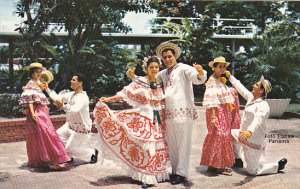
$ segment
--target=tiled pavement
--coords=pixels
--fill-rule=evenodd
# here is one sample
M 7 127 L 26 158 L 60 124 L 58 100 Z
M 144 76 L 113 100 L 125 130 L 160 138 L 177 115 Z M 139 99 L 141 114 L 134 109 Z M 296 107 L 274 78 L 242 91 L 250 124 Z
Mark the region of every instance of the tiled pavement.
M 268 141 L 266 152 L 266 161 L 277 161 L 284 157 L 288 158 L 288 163 L 283 173 L 279 174 L 264 176 L 253 177 L 245 175 L 242 169 L 235 169 L 232 176 L 214 176 L 206 173 L 206 168 L 199 165 L 201 154 L 202 145 L 207 132 L 204 117 L 204 111 L 201 107 L 197 107 L 200 115 L 196 122 L 192 139 L 193 140 L 192 149 L 190 171 L 190 176 L 188 182 L 173 187 L 169 182 L 161 183 L 151 188 L 205 188 L 209 189 L 214 188 L 259 188 L 264 189 L 268 188 L 277 189 L 283 188 L 296 189 L 300 189 L 300 119 L 293 118 L 289 119 L 269 119 L 267 123 L 269 127 L 269 134 L 274 134 L 273 141 Z M 72 167 L 70 170 L 61 172 L 32 172 L 27 168 L 26 163 L 27 159 L 25 142 L 17 142 L 13 143 L 4 143 L 0 144 L 0 189 L 73 189 L 96 188 L 106 188 L 110 189 L 119 188 L 140 188 L 139 184 L 132 182 L 131 177 L 127 177 L 125 172 L 109 161 L 104 161 L 103 164 L 99 163 L 95 164 L 88 164 Z M 295 138 L 286 139 L 278 138 L 284 136 L 291 136 Z M 287 143 L 278 143 L 279 142 L 289 142 Z M 276 141 L 277 143 L 271 143 Z

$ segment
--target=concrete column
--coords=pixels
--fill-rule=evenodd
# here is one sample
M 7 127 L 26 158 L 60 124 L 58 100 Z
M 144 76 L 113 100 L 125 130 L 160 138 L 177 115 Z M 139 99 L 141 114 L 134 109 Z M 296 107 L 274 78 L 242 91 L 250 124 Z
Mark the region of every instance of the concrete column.
M 9 44 L 9 60 L 8 58 L 9 66 L 9 84 L 10 90 L 12 93 L 14 86 L 14 75 L 13 71 L 14 73 L 13 64 L 13 53 L 12 42 L 10 39 Z
M 231 42 L 232 51 L 231 49 L 232 55 L 233 59 L 235 56 L 235 41 L 236 43 L 235 39 L 232 39 Z M 231 74 L 234 75 L 235 71 L 234 73 L 235 68 L 235 64 L 233 60 L 231 64 L 232 64 L 232 69 Z

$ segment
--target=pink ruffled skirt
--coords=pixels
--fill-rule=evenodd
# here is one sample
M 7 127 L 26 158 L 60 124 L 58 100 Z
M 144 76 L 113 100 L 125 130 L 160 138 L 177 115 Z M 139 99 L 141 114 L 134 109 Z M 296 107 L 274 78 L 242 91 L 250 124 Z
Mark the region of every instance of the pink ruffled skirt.
M 37 116 L 37 121 L 35 121 L 28 115 L 25 123 L 26 135 L 26 143 L 28 159 L 28 166 L 34 168 L 40 167 L 47 166 L 51 164 L 57 164 L 66 162 L 70 160 L 70 159 L 65 149 L 63 144 L 58 135 L 50 119 L 48 111 L 48 107 L 44 105 L 36 105 L 35 112 Z

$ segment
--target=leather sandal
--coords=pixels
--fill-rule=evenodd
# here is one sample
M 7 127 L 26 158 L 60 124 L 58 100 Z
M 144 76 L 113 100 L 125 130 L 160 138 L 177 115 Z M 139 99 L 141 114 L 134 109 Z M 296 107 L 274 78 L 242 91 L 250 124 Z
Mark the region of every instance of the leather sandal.
M 220 174 L 228 176 L 232 176 L 232 171 L 229 169 L 224 168 L 220 168 L 219 170 L 218 168 L 218 174 Z

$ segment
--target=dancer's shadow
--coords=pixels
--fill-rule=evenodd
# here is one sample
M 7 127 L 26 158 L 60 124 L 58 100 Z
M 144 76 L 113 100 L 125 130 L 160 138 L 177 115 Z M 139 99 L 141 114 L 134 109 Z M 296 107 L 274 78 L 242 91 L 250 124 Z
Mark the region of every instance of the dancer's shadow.
M 235 183 L 232 184 L 235 186 L 241 186 L 248 183 L 249 182 L 253 180 L 254 176 L 249 176 L 249 175 L 245 177 L 242 181 Z
M 51 170 L 48 166 L 36 168 L 32 168 L 28 167 L 28 163 L 24 163 L 19 167 L 18 168 L 22 170 L 27 170 L 31 172 L 42 173 L 55 172 L 59 172 L 68 171 L 77 167 L 77 166 L 71 164 L 71 163 L 66 165 L 66 166 L 58 170 Z
M 233 169 L 233 171 L 241 175 L 245 175 L 246 177 L 241 181 L 237 183 L 233 183 L 233 185 L 237 186 L 241 186 L 251 181 L 256 177 L 265 177 L 270 176 L 275 174 L 268 174 L 253 176 L 254 175 L 249 175 L 244 169 L 240 168 L 235 168 L 237 169 Z M 279 174 L 281 174 L 285 172 L 279 171 Z
M 207 171 L 207 167 L 205 166 L 198 166 L 200 167 L 196 167 L 196 172 L 197 172 L 208 177 L 213 177 L 220 176 L 216 173 L 210 172 Z
M 132 178 L 127 176 L 110 176 L 103 178 L 99 179 L 96 181 L 91 181 L 90 184 L 94 186 L 109 186 L 113 185 L 130 184 L 134 184 L 138 185 L 142 184 L 138 181 L 132 180 Z
M 11 175 L 7 172 L 1 172 L 0 170 L 0 182 L 4 182 L 4 181 L 8 180 Z
M 187 179 L 185 179 L 182 183 L 182 185 L 186 188 L 190 188 L 194 185 L 193 182 Z M 173 180 L 174 176 L 173 175 L 169 175 L 170 179 L 165 181 L 166 182 L 171 182 L 169 181 Z
M 186 180 L 182 183 L 185 188 L 192 188 L 193 184 L 194 185 L 192 181 L 188 180 Z

